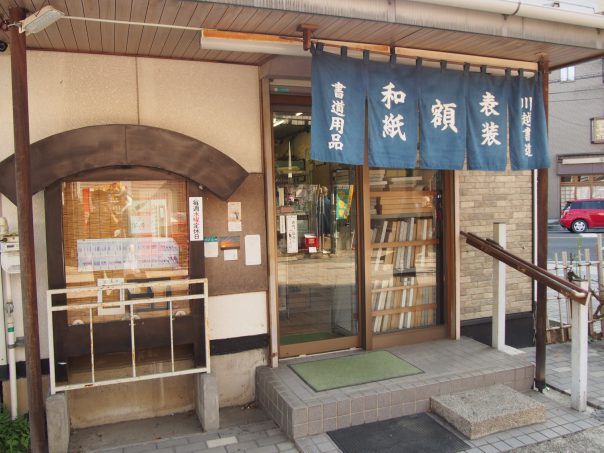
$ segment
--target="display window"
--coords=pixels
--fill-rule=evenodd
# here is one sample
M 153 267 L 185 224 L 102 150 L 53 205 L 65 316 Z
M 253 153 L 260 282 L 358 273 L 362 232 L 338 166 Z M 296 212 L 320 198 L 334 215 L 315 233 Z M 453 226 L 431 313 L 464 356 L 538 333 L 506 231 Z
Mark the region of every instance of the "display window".
M 67 303 L 111 302 L 152 297 L 165 297 L 186 293 L 186 289 L 167 284 L 158 288 L 144 287 L 145 282 L 164 280 L 184 279 L 188 277 L 189 257 L 186 181 L 182 180 L 154 180 L 150 181 L 72 181 L 62 183 L 63 221 L 63 240 L 66 287 L 95 286 L 126 283 L 143 283 L 139 288 L 110 291 L 70 294 Z M 93 313 L 94 323 L 128 319 L 131 315 L 125 307 L 100 307 Z M 135 317 L 139 319 L 169 315 L 167 302 L 140 304 L 133 308 Z M 89 323 L 89 311 L 85 309 L 68 311 L 68 325 Z M 173 310 L 176 315 L 190 314 L 188 301 L 173 301 Z

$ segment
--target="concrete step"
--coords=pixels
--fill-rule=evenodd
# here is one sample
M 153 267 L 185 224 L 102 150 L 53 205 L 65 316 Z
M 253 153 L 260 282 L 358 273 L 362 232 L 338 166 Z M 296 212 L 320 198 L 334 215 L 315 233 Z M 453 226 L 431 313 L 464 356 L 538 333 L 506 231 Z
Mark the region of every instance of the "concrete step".
M 491 386 L 472 389 L 457 393 L 431 397 L 430 407 L 433 412 L 443 418 L 470 439 L 475 439 L 498 432 L 507 430 L 545 421 L 545 407 L 527 396 L 505 385 L 497 384 Z

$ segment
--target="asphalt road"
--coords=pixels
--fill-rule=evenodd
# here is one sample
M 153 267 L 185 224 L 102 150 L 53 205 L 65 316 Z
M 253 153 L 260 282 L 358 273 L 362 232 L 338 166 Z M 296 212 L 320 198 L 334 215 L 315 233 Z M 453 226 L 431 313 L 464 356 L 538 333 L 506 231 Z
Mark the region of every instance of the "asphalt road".
M 561 252 L 566 251 L 569 255 L 569 260 L 572 252 L 576 261 L 578 254 L 578 250 L 581 250 L 581 259 L 584 259 L 584 248 L 590 248 L 590 258 L 593 260 L 597 259 L 596 250 L 597 235 L 604 235 L 604 230 L 599 228 L 597 231 L 590 231 L 586 233 L 578 234 L 572 233 L 558 226 L 554 227 L 550 227 L 548 234 L 548 260 L 554 260 L 555 253 L 558 253 L 558 259 L 561 259 Z M 604 243 L 604 236 L 602 238 Z

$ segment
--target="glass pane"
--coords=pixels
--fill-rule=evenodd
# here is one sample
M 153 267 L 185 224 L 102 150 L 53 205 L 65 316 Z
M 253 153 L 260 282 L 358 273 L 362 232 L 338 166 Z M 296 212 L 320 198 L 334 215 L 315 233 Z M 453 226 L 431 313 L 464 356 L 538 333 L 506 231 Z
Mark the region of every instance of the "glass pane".
M 414 170 L 371 169 L 370 173 L 371 207 L 371 258 L 372 304 L 373 314 L 371 327 L 374 334 L 378 334 L 440 324 L 442 320 L 441 298 L 436 282 L 442 281 L 439 256 L 441 252 L 440 241 L 441 234 L 440 205 L 442 185 L 441 174 L 433 171 Z
M 67 182 L 63 184 L 63 222 L 66 287 L 115 284 L 186 278 L 188 274 L 188 236 L 186 182 L 177 180 L 152 181 Z M 136 290 L 114 291 L 101 294 L 79 293 L 68 298 L 68 303 L 113 302 L 123 299 L 130 299 L 186 293 L 186 289 L 167 286 Z M 94 309 L 93 317 L 94 323 L 121 320 L 129 316 L 123 307 Z M 166 303 L 136 305 L 135 312 L 137 317 L 144 318 L 169 315 Z M 89 312 L 86 308 L 82 311 L 68 311 L 68 324 L 89 323 Z M 174 301 L 174 312 L 189 313 L 188 301 Z
M 604 198 L 604 186 L 600 185 L 596 185 L 592 186 L 592 198 Z
M 576 189 L 576 195 L 577 199 L 586 199 L 591 198 L 591 188 L 588 186 L 578 186 Z
M 287 345 L 357 335 L 358 329 L 357 248 L 356 199 L 355 168 L 350 166 L 310 161 L 310 120 L 309 116 L 276 113 L 273 118 L 275 144 L 277 232 L 278 242 L 278 275 L 280 319 L 280 345 Z

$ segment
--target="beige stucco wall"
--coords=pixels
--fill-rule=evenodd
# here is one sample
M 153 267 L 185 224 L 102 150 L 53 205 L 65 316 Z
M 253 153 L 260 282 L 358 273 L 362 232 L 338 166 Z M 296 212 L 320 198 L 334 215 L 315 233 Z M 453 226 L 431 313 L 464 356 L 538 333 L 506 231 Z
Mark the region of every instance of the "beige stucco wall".
M 532 226 L 533 222 L 532 203 L 532 172 L 513 172 L 509 171 L 503 172 L 460 171 L 459 176 L 460 204 L 459 217 L 461 230 L 474 233 L 481 237 L 493 238 L 493 222 L 502 222 L 507 224 L 507 250 L 527 260 L 532 261 Z M 484 253 L 468 245 L 462 239 L 461 244 L 460 290 L 461 294 L 460 309 L 461 321 L 492 316 L 493 284 L 493 259 Z M 531 310 L 532 284 L 528 277 L 506 266 L 506 313 L 526 312 Z
M 29 51 L 28 56 L 28 73 L 31 141 L 34 142 L 53 134 L 80 127 L 99 124 L 126 123 L 162 127 L 191 136 L 215 147 L 235 160 L 249 172 L 262 172 L 258 69 L 252 66 L 99 55 Z M 0 92 L 2 103 L 0 111 L 0 159 L 13 153 L 13 140 L 10 77 L 10 56 L 3 53 L 0 57 Z

